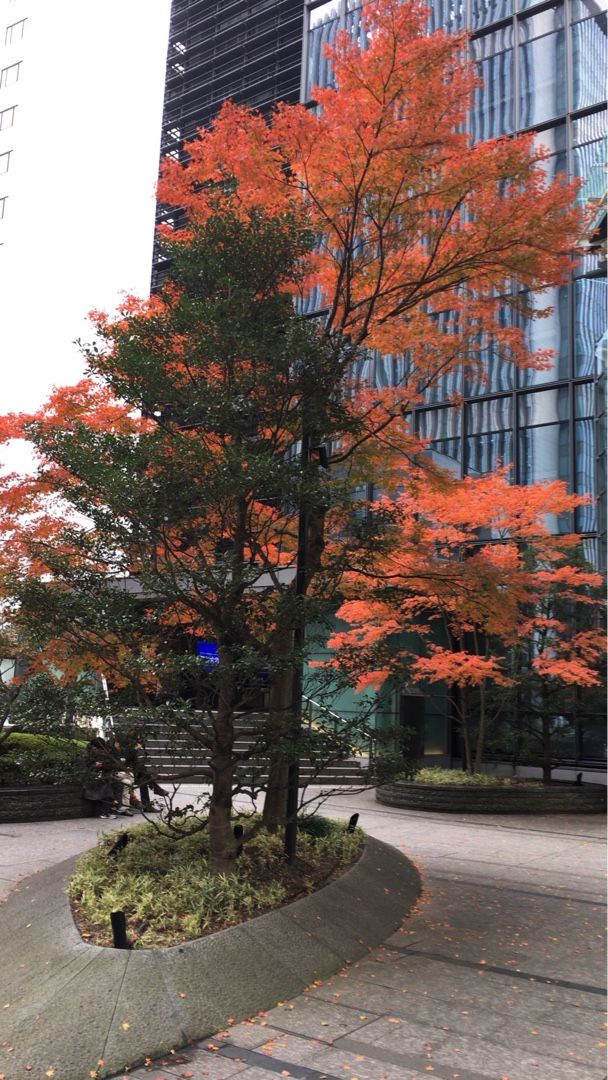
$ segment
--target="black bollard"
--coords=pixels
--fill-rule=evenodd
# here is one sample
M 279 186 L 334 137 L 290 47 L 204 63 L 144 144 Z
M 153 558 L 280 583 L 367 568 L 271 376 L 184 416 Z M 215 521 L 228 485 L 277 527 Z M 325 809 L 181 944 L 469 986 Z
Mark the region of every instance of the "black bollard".
M 347 828 L 347 832 L 352 833 L 354 832 L 358 822 L 359 815 L 360 814 L 356 813 L 351 816 Z
M 110 913 L 114 943 L 114 947 L 118 949 L 129 949 L 132 947 L 127 937 L 126 930 L 126 918 L 123 911 L 115 911 Z
M 576 783 L 577 787 L 582 785 L 582 780 L 583 774 L 584 773 L 580 772 L 576 774 Z
M 108 851 L 108 855 L 115 857 L 118 853 L 126 847 L 131 837 L 128 831 L 120 834 L 118 838 Z
M 236 825 L 233 829 L 233 834 L 237 842 L 236 855 L 237 859 L 242 853 L 243 849 L 243 841 L 244 829 L 242 825 Z

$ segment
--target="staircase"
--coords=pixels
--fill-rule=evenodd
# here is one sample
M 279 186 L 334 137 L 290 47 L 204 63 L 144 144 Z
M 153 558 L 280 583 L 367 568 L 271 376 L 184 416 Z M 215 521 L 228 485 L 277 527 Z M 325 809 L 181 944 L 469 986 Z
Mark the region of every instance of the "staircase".
M 179 779 L 180 783 L 207 783 L 211 780 L 207 770 L 209 755 L 205 749 L 192 746 L 187 737 L 175 736 L 171 740 L 161 728 L 149 731 L 146 740 L 146 763 L 155 777 L 166 784 L 187 771 L 190 775 Z M 312 783 L 325 786 L 362 786 L 365 782 L 362 773 L 368 762 L 368 758 L 362 755 L 357 757 L 336 758 L 315 774 L 315 767 L 309 758 L 300 758 L 300 787 Z M 262 725 L 267 719 L 263 714 L 246 714 L 236 720 L 235 753 L 246 753 L 255 744 L 255 735 L 250 732 L 258 724 Z M 262 758 L 250 758 L 236 768 L 245 781 L 247 775 L 255 776 L 256 783 L 263 783 L 267 778 L 267 762 Z

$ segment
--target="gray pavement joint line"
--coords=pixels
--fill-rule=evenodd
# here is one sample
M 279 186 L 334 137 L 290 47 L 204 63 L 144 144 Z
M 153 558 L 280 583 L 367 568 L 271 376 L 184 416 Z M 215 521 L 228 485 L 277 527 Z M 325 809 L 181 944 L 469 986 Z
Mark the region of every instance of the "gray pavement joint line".
M 116 995 L 114 1006 L 112 1013 L 103 1042 L 102 1050 L 99 1056 L 101 1059 L 105 1059 L 108 1042 L 118 1010 L 118 1005 L 132 954 L 130 951 L 127 956 L 127 961 L 124 967 L 118 989 Z
M 300 1063 L 293 1063 L 286 1060 L 281 1060 L 250 1049 L 240 1047 L 236 1044 L 217 1042 L 213 1044 L 220 1047 L 219 1056 L 235 1060 L 241 1060 L 249 1066 L 257 1066 L 269 1071 L 285 1075 L 286 1071 L 295 1080 L 344 1080 L 335 1074 L 324 1071 L 320 1071 Z
M 477 888 L 493 889 L 497 893 L 509 892 L 521 895 L 560 900 L 576 903 L 603 907 L 607 906 L 606 900 L 602 899 L 595 900 L 583 899 L 578 896 L 545 891 L 538 891 L 516 888 L 492 882 L 487 882 L 482 879 L 465 879 L 459 876 L 455 878 L 450 875 L 436 875 L 431 870 L 427 870 L 426 875 L 429 881 L 443 881 L 451 884 L 468 885 Z
M 556 977 L 550 977 L 537 974 L 489 964 L 482 964 L 460 958 L 450 957 L 431 951 L 413 949 L 408 946 L 402 947 L 386 943 L 385 948 L 410 956 L 419 957 L 457 966 L 462 966 L 482 972 L 505 975 L 514 978 L 578 991 L 605 997 L 607 992 L 605 988 L 563 979 Z
M 365 1057 L 371 1060 L 404 1068 L 424 1071 L 432 1064 L 433 1076 L 440 1080 L 452 1080 L 456 1066 L 460 1080 L 494 1080 L 488 1074 L 470 1070 L 460 1065 L 439 1065 L 430 1057 L 390 1050 L 377 1045 L 358 1040 L 348 1035 L 334 1041 L 334 1047 Z

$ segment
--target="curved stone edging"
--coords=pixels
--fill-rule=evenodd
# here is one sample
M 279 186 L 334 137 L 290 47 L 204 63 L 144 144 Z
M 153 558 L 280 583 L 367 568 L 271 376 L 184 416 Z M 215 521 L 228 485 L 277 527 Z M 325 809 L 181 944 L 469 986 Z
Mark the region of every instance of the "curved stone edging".
M 31 1062 L 53 1066 L 62 1080 L 80 1080 L 96 1068 L 103 1077 L 223 1029 L 229 1017 L 241 1020 L 299 993 L 316 979 L 325 979 L 389 937 L 401 924 L 420 894 L 420 878 L 414 865 L 396 849 L 369 837 L 362 856 L 343 876 L 320 891 L 270 913 L 202 939 L 168 949 L 120 951 L 85 944 L 75 926 L 64 889 L 76 862 L 74 858 L 24 880 L 9 896 L 0 921 L 0 941 L 3 958 L 0 992 L 12 1006 L 3 1013 L 3 1042 L 0 1046 L 0 1071 L 19 1071 Z M 14 1048 L 8 1056 L 4 1049 L 9 1043 Z
M 15 788 L 0 788 L 0 823 L 11 823 L 89 817 L 93 815 L 93 804 L 82 798 L 82 785 L 68 784 L 51 784 L 47 785 L 34 785 Z
M 557 783 L 549 787 L 504 786 L 426 785 L 403 781 L 397 781 L 376 789 L 376 800 L 385 805 L 407 809 L 435 812 L 503 814 L 601 813 L 606 811 L 606 787 L 602 785 Z

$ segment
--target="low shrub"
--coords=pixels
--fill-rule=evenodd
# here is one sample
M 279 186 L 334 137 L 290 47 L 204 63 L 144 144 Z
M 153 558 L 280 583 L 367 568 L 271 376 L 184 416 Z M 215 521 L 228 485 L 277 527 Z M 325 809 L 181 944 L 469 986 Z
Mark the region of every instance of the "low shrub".
M 418 771 L 411 782 L 422 784 L 453 786 L 519 786 L 526 783 L 533 785 L 538 782 L 532 780 L 523 780 L 516 778 L 483 773 L 469 774 L 463 770 L 457 769 L 449 769 L 437 767 L 424 767 Z
M 117 839 L 116 832 L 102 838 L 96 848 L 86 854 L 79 862 L 68 888 L 75 919 L 84 938 L 99 945 L 111 945 L 110 912 L 124 910 L 134 948 L 172 946 L 231 926 L 282 905 L 319 888 L 348 867 L 360 855 L 365 838 L 361 830 L 348 832 L 345 824 L 326 820 L 313 828 L 323 835 L 312 835 L 310 822 L 322 820 L 309 818 L 299 835 L 297 858 L 291 867 L 284 860 L 283 836 L 259 832 L 247 842 L 233 874 L 212 876 L 208 868 L 208 839 L 205 831 L 174 841 L 155 822 L 129 828 L 129 844 L 112 855 L 108 852 Z M 253 820 L 249 817 L 239 822 L 249 828 Z
M 84 741 L 72 740 L 44 735 L 11 732 L 6 740 L 0 744 L 0 787 L 17 787 L 41 784 L 51 784 L 80 782 L 82 775 L 82 751 L 85 745 Z

